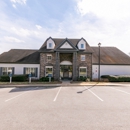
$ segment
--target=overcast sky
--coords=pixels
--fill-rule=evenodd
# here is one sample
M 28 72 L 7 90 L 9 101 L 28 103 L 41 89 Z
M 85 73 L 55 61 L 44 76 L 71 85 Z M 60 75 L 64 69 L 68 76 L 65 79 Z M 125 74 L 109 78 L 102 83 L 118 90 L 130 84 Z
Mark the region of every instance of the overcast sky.
M 96 46 L 99 42 L 103 45 L 100 46 L 113 46 L 118 48 L 127 54 L 130 52 L 130 0 L 0 0 L 0 54 L 11 49 L 39 49 L 47 38 L 51 36 L 53 38 L 85 38 L 90 46 Z

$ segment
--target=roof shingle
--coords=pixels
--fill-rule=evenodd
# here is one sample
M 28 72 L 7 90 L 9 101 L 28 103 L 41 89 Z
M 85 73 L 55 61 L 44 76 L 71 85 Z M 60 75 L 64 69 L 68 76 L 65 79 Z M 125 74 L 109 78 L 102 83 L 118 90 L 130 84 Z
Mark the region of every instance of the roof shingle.
M 100 63 L 102 64 L 106 64 L 110 65 L 108 64 L 124 65 L 130 65 L 130 57 L 117 48 L 115 47 L 100 47 Z M 92 60 L 93 64 L 98 64 L 99 52 L 99 48 L 97 47 L 91 47 L 94 53 L 93 52 L 93 56 Z
M 3 63 L 40 63 L 39 59 L 40 61 L 40 53 L 36 50 L 22 49 L 11 49 L 10 51 L 2 53 L 0 56 L 0 62 Z

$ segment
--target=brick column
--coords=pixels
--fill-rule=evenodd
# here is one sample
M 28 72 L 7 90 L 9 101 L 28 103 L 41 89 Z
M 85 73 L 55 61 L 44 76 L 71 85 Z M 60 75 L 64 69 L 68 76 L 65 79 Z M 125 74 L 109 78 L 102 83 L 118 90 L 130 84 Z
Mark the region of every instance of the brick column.
M 76 70 L 77 66 L 77 61 L 76 63 L 77 59 L 77 52 L 74 52 L 73 55 L 73 79 L 72 77 L 73 81 L 76 81 L 77 79 L 77 68 Z
M 60 60 L 59 56 L 59 52 L 56 52 L 56 59 L 55 72 L 54 71 L 55 75 L 55 77 L 54 77 L 56 81 L 57 79 L 59 82 L 60 79 L 60 61 L 58 60 Z

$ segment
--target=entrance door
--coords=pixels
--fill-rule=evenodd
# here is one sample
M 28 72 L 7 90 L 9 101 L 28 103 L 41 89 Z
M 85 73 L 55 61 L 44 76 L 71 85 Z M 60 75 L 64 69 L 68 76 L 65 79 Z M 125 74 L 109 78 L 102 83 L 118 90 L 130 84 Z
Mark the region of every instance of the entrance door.
M 63 78 L 69 78 L 69 73 L 68 69 L 65 69 L 63 73 Z
M 72 65 L 61 65 L 60 68 L 60 74 L 61 78 L 66 79 L 71 79 L 72 77 Z

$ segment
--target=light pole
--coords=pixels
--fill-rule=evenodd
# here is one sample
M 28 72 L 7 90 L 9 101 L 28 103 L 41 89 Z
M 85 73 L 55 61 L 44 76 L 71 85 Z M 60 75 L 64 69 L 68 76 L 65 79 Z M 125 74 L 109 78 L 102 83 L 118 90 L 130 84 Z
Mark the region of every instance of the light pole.
M 100 83 L 100 49 L 101 43 L 98 43 L 99 51 L 98 61 L 99 59 L 98 63 L 99 61 L 98 70 L 98 80 Z

